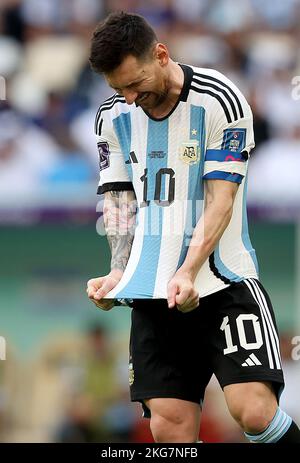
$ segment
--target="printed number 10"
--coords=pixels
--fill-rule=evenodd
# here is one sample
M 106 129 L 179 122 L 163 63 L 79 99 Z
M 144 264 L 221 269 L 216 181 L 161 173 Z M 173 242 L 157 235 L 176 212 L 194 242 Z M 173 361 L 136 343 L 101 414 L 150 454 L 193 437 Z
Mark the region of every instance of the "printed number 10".
M 263 342 L 262 334 L 260 325 L 258 317 L 254 314 L 241 314 L 236 318 L 236 322 L 240 346 L 247 350 L 251 350 L 258 349 L 262 346 Z M 231 330 L 229 323 L 229 316 L 224 317 L 221 325 L 220 330 L 224 331 L 227 347 L 223 351 L 224 355 L 232 353 L 238 351 L 238 346 L 233 344 Z M 255 338 L 255 342 L 248 343 L 245 332 L 244 321 L 250 321 L 252 322 Z
M 175 191 L 175 179 L 174 177 L 175 173 L 173 169 L 169 168 L 160 168 L 156 174 L 155 183 L 154 201 L 158 205 L 163 207 L 168 206 L 174 201 Z M 143 189 L 143 200 L 140 204 L 140 207 L 145 207 L 149 206 L 150 202 L 147 198 L 148 188 L 148 179 L 147 175 L 149 170 L 145 167 L 144 173 L 140 178 L 144 184 Z M 163 201 L 160 197 L 161 197 L 162 182 L 165 178 L 165 174 L 169 176 L 169 184 L 168 199 Z

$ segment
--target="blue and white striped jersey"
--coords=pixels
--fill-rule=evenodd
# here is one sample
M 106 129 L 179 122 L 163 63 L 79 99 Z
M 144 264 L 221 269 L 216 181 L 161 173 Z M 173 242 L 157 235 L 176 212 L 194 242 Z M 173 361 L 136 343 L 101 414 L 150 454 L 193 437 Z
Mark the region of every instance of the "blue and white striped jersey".
M 247 165 L 249 154 L 254 145 L 252 114 L 245 97 L 233 83 L 218 71 L 181 65 L 185 75 L 184 84 L 177 104 L 166 117 L 156 120 L 135 104 L 127 105 L 123 97 L 116 94 L 101 104 L 97 114 L 95 124 L 100 160 L 100 180 L 98 190 L 100 194 L 110 190 L 134 190 L 137 200 L 137 224 L 130 257 L 122 279 L 113 291 L 109 292 L 106 298 L 167 298 L 167 283 L 184 261 L 193 231 L 203 211 L 206 179 L 220 179 L 240 184 L 235 200 L 233 214 L 230 222 L 214 251 L 200 270 L 195 281 L 196 288 L 202 297 L 222 289 L 230 284 L 250 277 L 257 278 L 257 265 L 256 256 L 249 239 L 246 210 Z

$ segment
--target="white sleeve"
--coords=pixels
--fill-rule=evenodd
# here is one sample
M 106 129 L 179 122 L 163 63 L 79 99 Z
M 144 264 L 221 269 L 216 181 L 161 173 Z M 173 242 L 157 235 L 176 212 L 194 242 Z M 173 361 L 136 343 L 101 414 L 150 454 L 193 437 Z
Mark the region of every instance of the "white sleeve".
M 108 117 L 103 114 L 99 124 L 97 124 L 96 132 L 96 136 L 99 158 L 100 176 L 97 193 L 101 194 L 107 191 L 133 190 L 133 186 L 126 167 L 125 160 L 112 124 Z
M 246 173 L 247 167 L 247 162 L 251 149 L 255 146 L 253 130 L 253 119 L 251 109 L 243 95 L 239 92 L 239 101 L 243 117 L 238 118 L 232 122 L 228 122 L 222 106 L 215 100 L 208 122 L 207 148 L 205 155 L 204 172 L 203 179 L 221 179 L 237 183 L 241 182 Z

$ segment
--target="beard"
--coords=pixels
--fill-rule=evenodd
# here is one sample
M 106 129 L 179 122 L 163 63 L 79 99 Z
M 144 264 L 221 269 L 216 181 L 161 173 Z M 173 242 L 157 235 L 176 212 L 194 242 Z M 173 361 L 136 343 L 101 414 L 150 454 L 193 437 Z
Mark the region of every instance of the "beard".
M 167 100 L 169 91 L 166 85 L 163 90 L 154 92 L 144 92 L 140 95 L 136 101 L 137 104 L 143 108 L 143 109 L 148 110 L 154 109 L 158 107 Z

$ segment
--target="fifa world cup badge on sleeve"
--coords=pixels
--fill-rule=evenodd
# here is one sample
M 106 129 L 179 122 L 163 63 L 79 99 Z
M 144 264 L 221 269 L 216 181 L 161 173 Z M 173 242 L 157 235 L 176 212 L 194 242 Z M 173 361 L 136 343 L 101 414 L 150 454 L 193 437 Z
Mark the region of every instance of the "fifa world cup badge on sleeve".
M 110 163 L 109 158 L 110 153 L 109 150 L 109 146 L 107 142 L 100 142 L 97 144 L 99 155 L 99 159 L 100 171 L 109 167 Z
M 228 149 L 229 150 L 233 152 L 239 152 L 243 150 L 245 146 L 246 142 L 246 129 L 244 128 L 236 128 L 234 129 L 225 129 L 224 132 L 222 145 L 221 149 L 224 150 Z
M 195 164 L 197 164 L 200 160 L 200 152 L 199 141 L 197 140 L 191 140 L 181 144 L 180 151 L 179 155 L 181 160 L 185 163 L 190 165 Z

